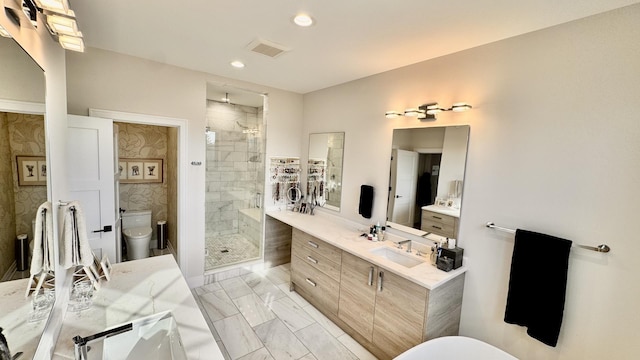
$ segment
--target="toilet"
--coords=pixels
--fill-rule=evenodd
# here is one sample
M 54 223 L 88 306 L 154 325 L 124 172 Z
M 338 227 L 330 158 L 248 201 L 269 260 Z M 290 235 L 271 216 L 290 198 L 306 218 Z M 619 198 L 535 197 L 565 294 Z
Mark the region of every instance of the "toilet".
M 133 260 L 145 258 L 149 257 L 149 246 L 152 234 L 151 221 L 151 210 L 144 210 L 142 211 L 127 211 L 122 214 L 122 225 L 123 233 L 127 248 L 127 256 L 128 260 Z

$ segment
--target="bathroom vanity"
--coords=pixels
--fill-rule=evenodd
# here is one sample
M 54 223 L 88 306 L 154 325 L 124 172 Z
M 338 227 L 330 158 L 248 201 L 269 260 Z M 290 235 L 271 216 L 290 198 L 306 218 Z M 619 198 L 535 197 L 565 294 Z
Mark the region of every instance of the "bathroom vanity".
M 170 312 L 176 323 L 182 346 L 186 354 L 186 358 L 192 360 L 211 360 L 224 359 L 193 296 L 174 259 L 171 255 L 155 257 L 115 264 L 112 268 L 110 281 L 102 283 L 101 289 L 94 293 L 92 307 L 77 313 L 67 311 L 54 352 L 53 359 L 74 359 L 74 345 L 72 339 L 76 335 L 86 337 L 115 326 L 131 322 L 135 323 L 139 319 L 166 312 Z
M 431 264 L 426 255 L 407 254 L 405 250 L 396 249 L 391 241 L 373 242 L 361 236 L 365 226 L 323 213 L 313 216 L 285 211 L 271 211 L 266 215 L 292 226 L 291 287 L 380 359 L 389 359 L 422 342 L 437 337 L 458 334 L 464 280 L 465 266 L 450 272 L 441 271 Z
M 445 237 L 457 239 L 458 237 L 458 227 L 460 214 L 460 210 L 441 206 L 430 205 L 422 207 L 422 213 L 421 230 L 424 231 Z
M 4 329 L 3 334 L 6 338 L 10 350 L 12 354 L 23 352 L 22 359 L 32 359 L 34 355 L 43 330 L 47 321 L 46 319 L 34 322 L 28 322 L 28 318 L 32 312 L 32 305 L 31 298 L 25 299 L 25 292 L 29 279 L 23 279 L 0 283 L 0 302 L 2 305 L 2 310 L 0 316 L 0 326 Z

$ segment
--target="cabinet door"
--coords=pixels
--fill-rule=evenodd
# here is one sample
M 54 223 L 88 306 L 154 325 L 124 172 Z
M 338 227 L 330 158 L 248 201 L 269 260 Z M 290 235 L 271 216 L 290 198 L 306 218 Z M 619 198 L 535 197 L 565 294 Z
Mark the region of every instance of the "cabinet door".
M 369 341 L 373 340 L 372 339 L 377 280 L 377 268 L 370 263 L 346 252 L 343 252 L 342 259 L 340 294 L 338 317 L 346 323 L 357 332 Z
M 390 272 L 379 270 L 378 275 L 378 291 L 376 297 L 373 338 L 373 343 L 376 344 L 392 358 L 412 347 L 422 342 L 422 337 L 428 293 L 427 289 L 405 279 Z

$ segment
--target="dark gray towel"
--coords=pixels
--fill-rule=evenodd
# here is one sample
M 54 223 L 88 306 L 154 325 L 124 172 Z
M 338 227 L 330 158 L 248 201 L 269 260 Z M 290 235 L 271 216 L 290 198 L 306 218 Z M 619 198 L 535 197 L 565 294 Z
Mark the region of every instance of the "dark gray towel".
M 374 188 L 369 185 L 361 185 L 360 199 L 359 206 L 359 214 L 368 219 L 372 217 L 372 212 L 374 192 Z
M 514 249 L 512 259 L 507 301 L 504 322 L 528 327 L 527 332 L 530 336 L 550 346 L 556 347 L 563 316 L 566 288 L 569 255 L 572 241 L 543 234 L 518 229 L 516 231 Z

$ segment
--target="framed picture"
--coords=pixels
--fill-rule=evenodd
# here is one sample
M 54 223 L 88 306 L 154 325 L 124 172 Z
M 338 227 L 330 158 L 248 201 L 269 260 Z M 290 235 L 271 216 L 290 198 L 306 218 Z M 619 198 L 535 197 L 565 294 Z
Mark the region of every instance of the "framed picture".
M 108 282 L 110 279 L 111 265 L 109 260 L 106 254 L 103 257 L 101 263 L 100 261 L 102 275 Z
M 127 170 L 123 170 L 124 174 L 120 173 L 120 183 L 163 183 L 163 159 L 144 159 L 122 158 L 119 161 L 119 166 Z
M 46 158 L 42 156 L 16 156 L 18 172 L 18 184 L 21 186 L 47 186 L 46 177 L 47 172 L 46 165 Z
M 119 161 L 118 168 L 119 173 L 121 182 L 122 180 L 127 180 L 127 172 L 128 174 L 127 167 L 127 163 L 123 161 Z

